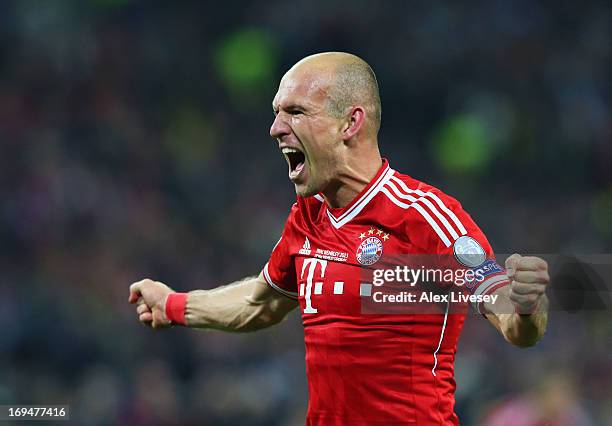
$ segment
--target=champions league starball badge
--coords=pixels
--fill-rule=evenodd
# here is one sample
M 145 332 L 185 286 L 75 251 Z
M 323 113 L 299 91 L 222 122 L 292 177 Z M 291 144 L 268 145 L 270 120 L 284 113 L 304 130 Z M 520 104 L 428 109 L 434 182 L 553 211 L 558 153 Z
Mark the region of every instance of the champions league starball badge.
M 475 239 L 464 235 L 456 240 L 453 246 L 453 250 L 456 260 L 465 266 L 473 268 L 481 265 L 486 259 L 486 255 L 485 251 Z
M 368 266 L 373 264 L 379 260 L 382 255 L 383 251 L 383 245 L 382 240 L 375 236 L 370 236 L 363 240 L 358 247 L 356 253 L 356 258 L 360 264 Z

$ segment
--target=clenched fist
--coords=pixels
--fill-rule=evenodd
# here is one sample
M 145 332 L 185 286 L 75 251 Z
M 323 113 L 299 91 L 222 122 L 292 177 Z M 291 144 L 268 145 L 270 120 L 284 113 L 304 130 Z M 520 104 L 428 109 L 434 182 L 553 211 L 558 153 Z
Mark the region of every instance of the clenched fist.
M 169 287 L 163 283 L 147 279 L 131 284 L 130 288 L 129 303 L 137 303 L 137 313 L 141 322 L 156 328 L 168 327 L 172 323 L 167 319 L 165 310 L 166 300 L 168 295 L 175 292 Z
M 514 305 L 517 313 L 522 314 L 531 314 L 536 311 L 544 295 L 546 288 L 550 281 L 547 262 L 539 257 L 522 256 L 518 254 L 514 254 L 507 258 L 505 265 L 507 274 L 511 282 L 509 298 Z

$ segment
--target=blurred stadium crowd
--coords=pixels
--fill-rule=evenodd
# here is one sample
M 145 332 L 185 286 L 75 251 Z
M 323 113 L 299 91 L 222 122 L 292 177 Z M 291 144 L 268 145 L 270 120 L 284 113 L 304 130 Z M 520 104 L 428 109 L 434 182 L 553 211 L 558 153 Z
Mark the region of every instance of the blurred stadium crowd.
M 370 2 L 361 0 L 293 3 L 281 1 L 170 2 L 125 0 L 51 1 L 19 0 L 0 3 L 0 267 L 2 272 L 0 306 L 0 404 L 71 404 L 72 419 L 79 425 L 303 425 L 307 396 L 302 335 L 297 313 L 280 326 L 247 336 L 177 329 L 156 333 L 141 326 L 127 300 L 129 284 L 146 276 L 162 281 L 179 290 L 214 287 L 259 272 L 280 233 L 294 194 L 282 156 L 267 133 L 272 120 L 270 103 L 282 73 L 303 55 L 328 50 L 345 50 L 364 57 L 378 74 L 383 104 L 381 150 L 395 168 L 436 185 L 461 200 L 499 253 L 604 253 L 612 248 L 612 7 L 606 1 L 562 1 Z M 506 344 L 485 321 L 474 316 L 467 321 L 457 360 L 457 411 L 465 425 L 612 425 L 612 362 L 609 350 L 612 333 L 609 311 L 575 313 L 552 312 L 548 333 L 538 347 L 523 351 Z

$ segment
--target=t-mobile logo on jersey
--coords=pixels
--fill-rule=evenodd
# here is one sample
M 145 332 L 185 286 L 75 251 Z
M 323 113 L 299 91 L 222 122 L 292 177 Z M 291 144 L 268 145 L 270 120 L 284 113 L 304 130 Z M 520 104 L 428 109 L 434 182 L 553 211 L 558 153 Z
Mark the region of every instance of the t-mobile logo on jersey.
M 322 294 L 322 290 L 323 282 L 321 281 L 314 282 L 314 278 L 317 267 L 317 265 L 321 265 L 319 278 L 323 279 L 325 276 L 325 272 L 328 261 L 314 258 L 309 258 L 304 260 L 300 277 L 301 280 L 304 279 L 304 274 L 307 269 L 306 282 L 300 284 L 300 294 L 305 296 L 305 304 L 304 313 L 313 314 L 318 312 L 316 308 L 313 309 L 311 297 L 312 294 L 318 295 Z M 314 293 L 313 290 L 313 284 L 314 286 Z
M 303 313 L 308 314 L 314 314 L 318 313 L 318 310 L 312 306 L 312 295 L 322 295 L 325 275 L 328 261 L 326 260 L 315 258 L 309 258 L 304 260 L 301 271 L 299 289 L 299 296 L 304 297 L 305 304 Z M 333 295 L 340 295 L 344 294 L 344 281 L 335 281 L 333 284 Z M 320 268 L 317 272 L 317 268 L 320 264 Z M 303 281 L 305 277 L 305 282 Z

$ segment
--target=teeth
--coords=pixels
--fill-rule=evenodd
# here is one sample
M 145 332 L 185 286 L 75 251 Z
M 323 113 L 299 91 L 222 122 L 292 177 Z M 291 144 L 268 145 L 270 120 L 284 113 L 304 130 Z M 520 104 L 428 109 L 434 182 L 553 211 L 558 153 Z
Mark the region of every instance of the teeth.
M 296 149 L 288 147 L 286 147 L 282 149 L 282 153 L 285 154 L 296 153 L 300 153 L 300 151 Z

